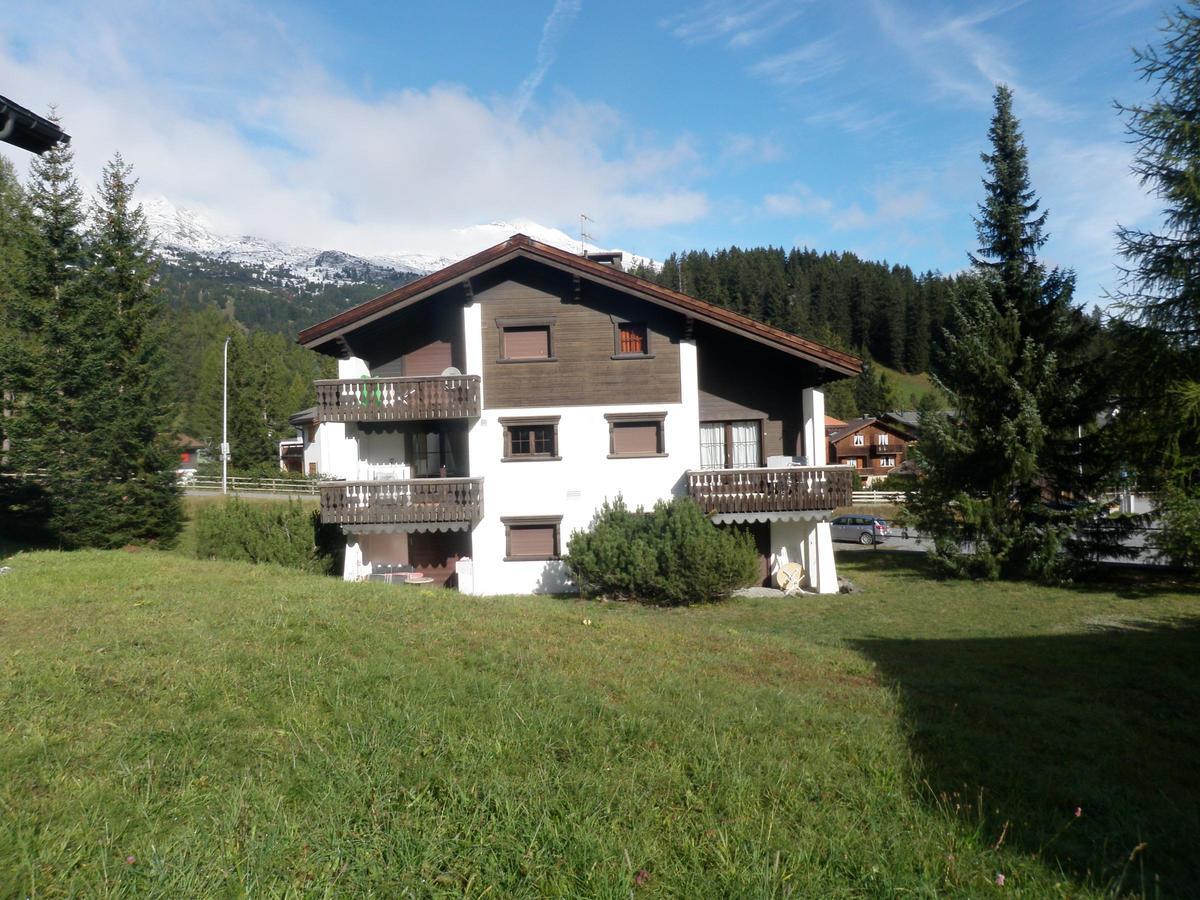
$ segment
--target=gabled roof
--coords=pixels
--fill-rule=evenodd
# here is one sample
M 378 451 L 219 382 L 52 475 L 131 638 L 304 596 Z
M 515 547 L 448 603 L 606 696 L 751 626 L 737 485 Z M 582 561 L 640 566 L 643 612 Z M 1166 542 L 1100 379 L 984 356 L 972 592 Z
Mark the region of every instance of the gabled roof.
M 308 424 L 316 423 L 318 420 L 317 407 L 313 406 L 294 413 L 289 416 L 289 424 L 299 427 Z
M 827 437 L 829 441 L 836 442 L 872 424 L 909 441 L 913 436 L 895 423 L 876 417 L 868 416 L 857 418 L 841 426 L 827 431 Z
M 0 140 L 37 154 L 43 153 L 59 142 L 66 144 L 70 142 L 70 137 L 56 124 L 17 104 L 5 97 L 0 96 Z
M 825 415 L 824 419 L 824 423 L 827 430 L 840 427 L 846 425 L 846 422 L 829 415 Z
M 862 371 L 861 359 L 759 322 L 732 311 L 661 286 L 612 267 L 534 240 L 524 234 L 516 234 L 499 244 L 334 316 L 302 331 L 298 340 L 304 346 L 316 349 L 369 322 L 426 298 L 452 284 L 465 281 L 476 275 L 517 258 L 527 258 L 616 289 L 790 354 L 842 375 L 855 375 Z

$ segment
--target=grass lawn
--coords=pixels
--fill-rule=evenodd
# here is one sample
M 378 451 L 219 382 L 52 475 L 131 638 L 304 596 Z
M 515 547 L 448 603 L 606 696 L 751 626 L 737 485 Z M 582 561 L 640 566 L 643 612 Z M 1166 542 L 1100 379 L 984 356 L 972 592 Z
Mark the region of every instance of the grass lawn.
M 913 409 L 916 405 L 913 401 L 914 397 L 918 401 L 928 394 L 934 393 L 943 398 L 937 391 L 927 373 L 905 373 L 874 362 L 875 367 L 881 371 L 886 373 L 889 381 L 895 390 L 900 409 Z
M 267 567 L 197 561 L 166 552 L 19 553 L 0 586 L 0 896 L 277 894 L 675 896 L 1007 896 L 1193 895 L 1200 876 L 1200 653 L 1200 594 L 1193 585 L 1130 582 L 1075 590 L 930 582 L 916 554 L 843 554 L 840 565 L 865 593 L 805 599 L 752 599 L 685 612 L 545 598 L 475 598 L 409 587 L 344 583 Z

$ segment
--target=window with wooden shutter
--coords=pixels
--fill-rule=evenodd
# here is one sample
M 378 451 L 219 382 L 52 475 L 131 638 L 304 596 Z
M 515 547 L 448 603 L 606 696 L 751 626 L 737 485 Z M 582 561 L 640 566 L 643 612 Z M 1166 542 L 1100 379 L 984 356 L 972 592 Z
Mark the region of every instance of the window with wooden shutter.
M 506 517 L 501 520 L 506 528 L 506 560 L 550 560 L 560 558 L 559 547 L 561 517 Z
M 500 333 L 500 361 L 517 361 L 554 360 L 553 318 L 539 318 L 531 319 L 502 317 L 495 320 Z
M 666 455 L 664 440 L 664 425 L 665 413 L 657 413 L 639 414 L 612 414 L 606 415 L 610 428 L 610 457 L 645 457 Z
M 643 357 L 648 355 L 649 349 L 647 328 L 644 323 L 620 322 L 615 325 L 616 346 L 614 355 L 618 357 Z

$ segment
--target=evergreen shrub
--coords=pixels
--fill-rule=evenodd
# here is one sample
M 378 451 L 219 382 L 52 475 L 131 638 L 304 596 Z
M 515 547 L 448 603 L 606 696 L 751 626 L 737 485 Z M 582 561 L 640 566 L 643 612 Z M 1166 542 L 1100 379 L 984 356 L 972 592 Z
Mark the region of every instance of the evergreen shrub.
M 746 533 L 719 529 L 689 497 L 656 504 L 652 511 L 629 510 L 621 497 L 601 507 L 587 531 L 575 531 L 569 539 L 565 564 L 584 597 L 602 596 L 664 606 L 679 606 L 725 599 L 736 589 L 751 585 L 757 580 L 758 558 L 751 537 Z
M 297 502 L 279 503 L 249 502 L 231 498 L 223 504 L 202 508 L 196 517 L 196 553 L 198 558 L 277 564 L 317 574 L 328 574 L 333 571 L 341 542 L 336 528 L 321 525 L 318 511 L 307 509 Z

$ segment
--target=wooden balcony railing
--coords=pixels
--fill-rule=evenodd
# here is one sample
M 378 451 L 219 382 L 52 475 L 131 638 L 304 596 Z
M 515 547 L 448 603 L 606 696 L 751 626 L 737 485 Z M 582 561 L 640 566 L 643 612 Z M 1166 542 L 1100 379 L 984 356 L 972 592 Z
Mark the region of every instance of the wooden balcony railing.
M 852 474 L 849 468 L 841 466 L 803 467 L 694 470 L 688 472 L 688 493 L 709 515 L 800 512 L 814 510 L 829 510 L 851 504 Z
M 410 421 L 477 417 L 480 413 L 480 377 L 476 375 L 316 380 L 318 421 L 326 422 L 387 421 Z
M 456 525 L 471 528 L 481 519 L 483 508 L 483 480 L 479 478 L 431 478 L 427 479 L 324 482 L 320 484 L 321 521 L 328 524 L 349 525 L 401 524 L 406 525 Z

